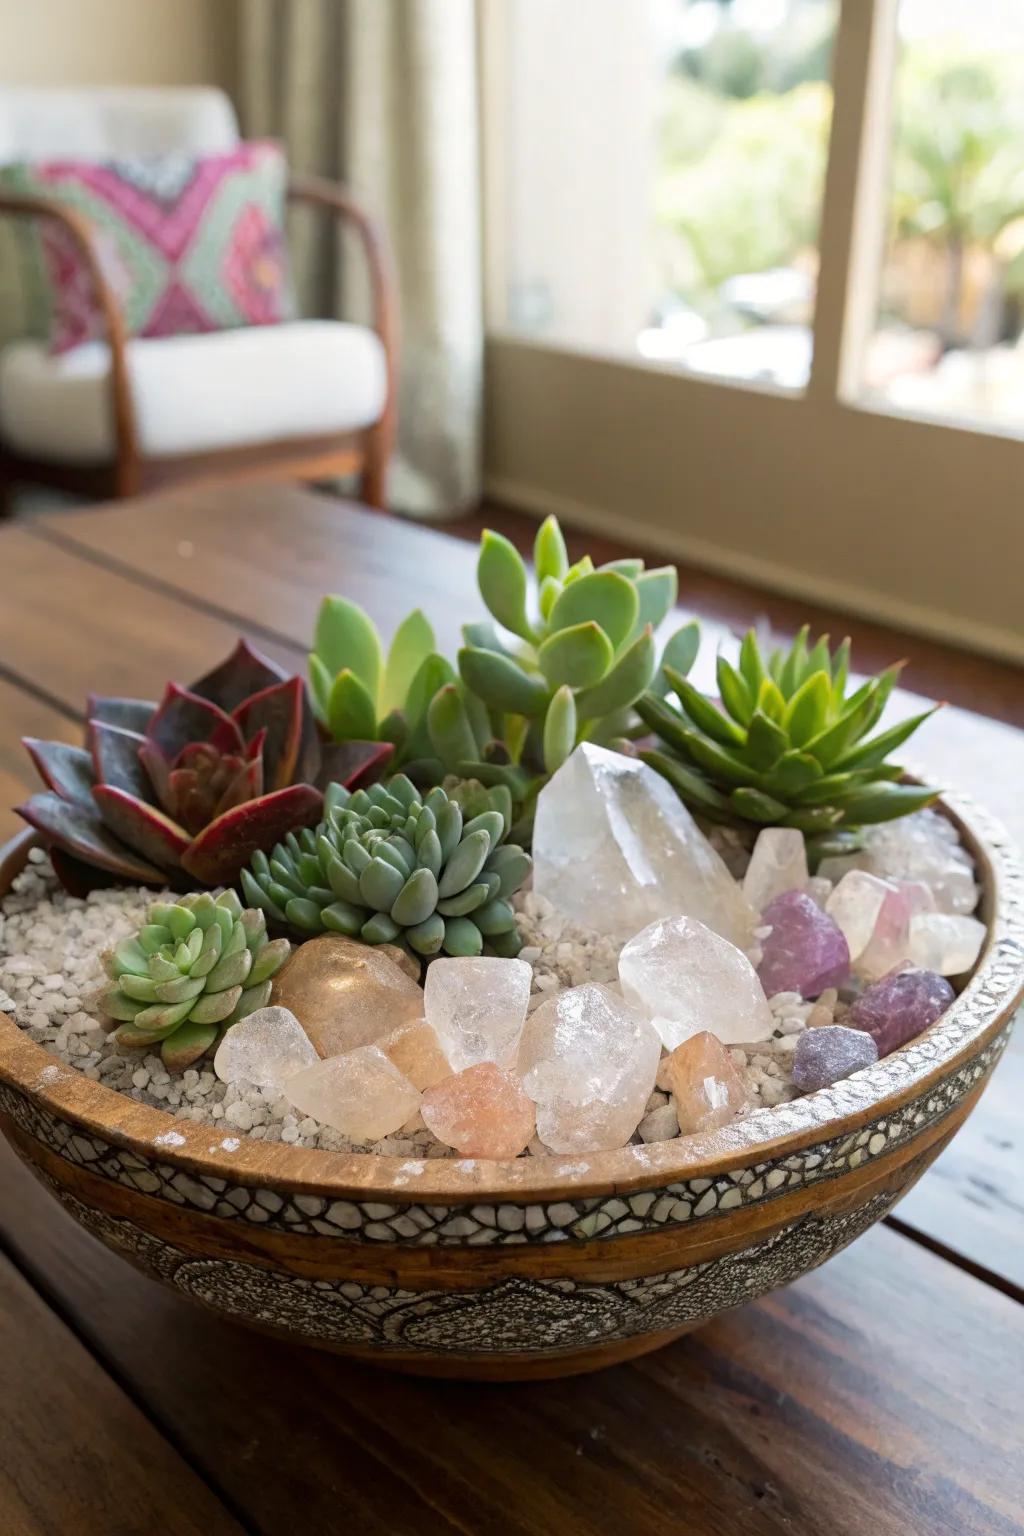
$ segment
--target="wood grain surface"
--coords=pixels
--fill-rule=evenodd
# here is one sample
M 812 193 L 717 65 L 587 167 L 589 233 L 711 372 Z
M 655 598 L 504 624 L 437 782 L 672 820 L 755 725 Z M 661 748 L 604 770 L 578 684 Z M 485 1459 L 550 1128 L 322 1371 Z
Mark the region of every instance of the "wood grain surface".
M 94 1354 L 148 1410 L 227 1503 L 267 1536 L 293 1536 L 298 1510 L 309 1531 L 516 1533 L 714 1533 L 718 1536 L 955 1536 L 1017 1532 L 1024 1503 L 1024 1468 L 1015 1456 L 1018 1368 L 1007 1345 L 1020 1321 L 1016 1304 L 895 1233 L 877 1227 L 817 1273 L 641 1361 L 575 1380 L 502 1387 L 402 1379 L 225 1326 L 127 1268 L 61 1212 L 5 1146 L 0 1153 L 0 1232 L 38 1288 L 67 1316 Z
M 85 1235 L 4 1149 L 0 1157 L 0 1241 L 23 1275 L 4 1274 L 3 1380 L 19 1367 L 1 1405 L 0 1531 L 152 1531 L 144 1500 L 161 1498 L 165 1476 L 179 1490 L 166 1530 L 398 1533 L 713 1533 L 717 1536 L 960 1536 L 1024 1531 L 1019 1429 L 1020 1287 L 1024 1282 L 1019 1187 L 1024 1048 L 1012 1046 L 971 1119 L 885 1227 L 874 1229 L 822 1270 L 648 1359 L 575 1381 L 502 1388 L 400 1380 L 224 1326 L 148 1282 Z M 330 589 L 358 598 L 388 634 L 410 606 L 423 605 L 450 650 L 460 621 L 476 611 L 471 544 L 283 486 L 168 494 L 114 507 L 42 517 L 0 532 L 4 595 L 0 610 L 0 793 L 6 806 L 34 781 L 15 739 L 22 733 L 73 737 L 87 690 L 155 694 L 169 675 L 185 682 L 220 658 L 243 628 L 282 663 L 301 669 L 319 597 Z M 952 707 L 931 723 L 913 754 L 1024 829 L 1024 737 L 1007 725 Z M 125 1443 L 136 1471 L 104 1481 L 65 1457 L 87 1495 L 81 1508 L 35 1452 L 40 1487 L 33 1487 L 25 1436 L 75 1448 L 83 1432 L 65 1412 L 75 1399 L 101 1403 L 107 1431 L 92 1430 L 112 1470 Z M 1004 719 L 1012 717 L 1010 676 L 1001 672 L 990 693 Z M 923 655 L 917 670 L 941 687 L 943 657 Z
M 8 1536 L 49 1536 L 53 1533 L 95 1532 L 104 1536 L 147 1536 L 156 1529 L 168 1536 L 240 1536 L 242 1529 L 189 1463 L 97 1361 L 8 1259 L 0 1256 L 0 1529 Z

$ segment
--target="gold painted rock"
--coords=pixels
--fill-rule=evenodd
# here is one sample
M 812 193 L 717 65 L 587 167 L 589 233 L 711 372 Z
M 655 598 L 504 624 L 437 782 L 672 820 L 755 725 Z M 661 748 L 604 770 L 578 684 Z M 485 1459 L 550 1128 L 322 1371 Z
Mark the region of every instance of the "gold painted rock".
M 336 1056 L 372 1043 L 408 1023 L 423 1018 L 423 993 L 419 986 L 382 950 L 338 935 L 323 935 L 301 945 L 274 979 L 272 1003 L 290 1009 L 305 1029 L 321 1057 Z

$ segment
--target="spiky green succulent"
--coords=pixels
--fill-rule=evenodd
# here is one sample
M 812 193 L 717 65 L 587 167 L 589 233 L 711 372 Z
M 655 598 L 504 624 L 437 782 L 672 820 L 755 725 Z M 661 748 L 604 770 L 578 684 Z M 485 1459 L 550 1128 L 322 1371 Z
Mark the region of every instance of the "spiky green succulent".
M 179 1071 L 203 1057 L 231 1025 L 269 1002 L 273 977 L 288 956 L 291 947 L 287 939 L 268 940 L 264 913 L 257 909 L 243 910 L 236 893 L 228 889 L 215 898 L 209 891 L 185 896 L 175 903 L 156 902 L 149 908 L 148 921 L 135 935 L 120 941 L 103 959 L 112 984 L 100 1001 L 106 1016 L 121 1023 L 115 1035 L 119 1044 L 140 1048 L 160 1044 L 161 1055 L 168 1068 Z
M 898 664 L 847 693 L 850 644 L 847 639 L 832 653 L 826 635 L 811 646 L 806 625 L 788 649 L 776 649 L 765 659 L 752 630 L 743 640 L 737 669 L 720 655 L 716 669 L 720 703 L 704 695 L 675 666 L 665 666 L 666 677 L 682 708 L 677 709 L 652 691 L 637 703 L 637 712 L 663 744 L 640 755 L 669 781 L 689 808 L 710 820 L 754 827 L 769 825 L 796 828 L 816 838 L 820 848 L 847 842 L 852 829 L 906 815 L 932 802 L 935 792 L 898 781 L 903 771 L 887 760 L 934 711 L 928 710 L 872 736 L 902 668 Z
M 526 815 L 539 789 L 582 739 L 607 742 L 626 732 L 633 720 L 629 710 L 655 679 L 658 661 L 654 632 L 673 606 L 678 588 L 674 567 L 645 570 L 642 559 L 624 559 L 596 569 L 588 556 L 571 566 L 557 519 L 549 517 L 538 531 L 533 552 L 538 586 L 536 610 L 530 611 L 526 566 L 511 541 L 489 530 L 482 537 L 477 571 L 480 593 L 494 620 L 514 638 L 506 644 L 491 621 L 466 625 L 458 662 L 461 683 L 440 688 L 428 710 L 428 731 L 434 749 L 447 772 L 509 787 Z M 697 644 L 697 626 L 690 624 L 670 638 L 663 659 L 687 668 Z M 489 724 L 491 738 L 479 750 Z
M 397 775 L 389 781 L 352 793 L 333 785 L 325 797 L 326 818 L 318 827 L 287 838 L 268 855 L 256 854 L 241 876 L 245 897 L 275 922 L 304 936 L 328 930 L 371 943 L 397 943 L 419 956 L 496 954 L 513 956 L 521 946 L 508 897 L 520 887 L 532 863 L 520 847 L 507 843 L 511 800 L 507 793 L 489 797 L 488 807 L 467 819 L 460 804 L 437 785 L 422 797 L 407 775 Z

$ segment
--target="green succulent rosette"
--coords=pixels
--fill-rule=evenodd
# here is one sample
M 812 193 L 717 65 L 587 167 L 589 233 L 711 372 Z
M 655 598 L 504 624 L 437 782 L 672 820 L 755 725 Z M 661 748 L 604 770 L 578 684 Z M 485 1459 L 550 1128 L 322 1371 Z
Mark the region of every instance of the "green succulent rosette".
M 157 902 L 149 908 L 147 924 L 104 955 L 104 964 L 112 983 L 100 1001 L 108 1018 L 121 1022 L 115 1036 L 120 1045 L 141 1048 L 159 1045 L 163 1061 L 171 1070 L 182 1070 L 205 1055 L 231 1025 L 269 1002 L 273 977 L 290 954 L 288 939 L 268 940 L 264 913 L 256 908 L 244 910 L 235 892 L 228 889 L 216 897 L 207 892 L 184 896 L 177 903 Z
M 661 743 L 639 755 L 666 778 L 689 808 L 709 820 L 754 829 L 768 825 L 799 829 L 809 836 L 818 852 L 845 850 L 854 842 L 857 828 L 907 815 L 933 802 L 936 791 L 900 782 L 904 770 L 888 760 L 938 706 L 874 734 L 902 668 L 898 664 L 849 691 L 850 640 L 831 651 L 827 635 L 812 645 L 806 625 L 791 646 L 763 655 L 753 630 L 743 639 L 737 668 L 720 655 L 717 665 L 718 701 L 708 698 L 672 665 L 664 667 L 666 681 L 679 700 L 678 708 L 652 690 L 636 703 L 637 712 Z
M 459 802 L 438 785 L 422 796 L 407 775 L 397 775 L 388 782 L 352 793 L 335 784 L 325 794 L 326 819 L 316 828 L 289 836 L 268 855 L 256 854 L 241 876 L 245 897 L 272 921 L 302 936 L 332 931 L 371 944 L 394 943 L 419 956 L 515 955 L 521 945 L 509 897 L 520 887 L 532 864 L 528 854 L 507 840 L 512 803 L 507 791 L 491 794 L 476 785 L 476 805 L 486 795 L 486 807 L 467 817 Z

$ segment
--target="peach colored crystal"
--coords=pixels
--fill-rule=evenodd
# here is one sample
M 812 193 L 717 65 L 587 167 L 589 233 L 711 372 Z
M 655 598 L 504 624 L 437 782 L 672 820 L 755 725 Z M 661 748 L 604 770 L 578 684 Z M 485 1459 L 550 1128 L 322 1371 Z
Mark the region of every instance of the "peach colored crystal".
M 682 1135 L 721 1128 L 748 1106 L 748 1097 L 742 1080 L 727 1051 L 714 1035 L 705 1031 L 689 1038 L 676 1048 L 662 1065 L 661 1077 L 673 1095 Z
M 300 945 L 273 983 L 272 1003 L 292 1010 L 322 1057 L 330 1058 L 372 1043 L 404 1024 L 423 1018 L 423 993 L 417 984 L 386 954 L 371 946 L 337 935 L 323 935 Z
M 353 1142 L 371 1143 L 394 1132 L 414 1115 L 420 1103 L 419 1092 L 377 1045 L 367 1045 L 344 1055 L 321 1061 L 288 1079 L 284 1085 L 283 1094 L 296 1110 L 336 1130 Z
M 467 1157 L 512 1158 L 522 1152 L 533 1136 L 535 1121 L 534 1105 L 524 1092 L 517 1078 L 490 1062 L 483 1062 L 455 1074 L 428 1090 L 423 1096 L 421 1111 L 424 1123 L 437 1139 Z
M 424 1090 L 452 1075 L 452 1068 L 443 1050 L 436 1031 L 423 1020 L 402 1026 L 380 1040 L 379 1045 L 398 1069 L 420 1090 Z

